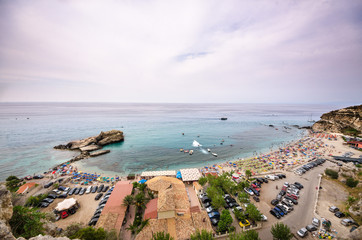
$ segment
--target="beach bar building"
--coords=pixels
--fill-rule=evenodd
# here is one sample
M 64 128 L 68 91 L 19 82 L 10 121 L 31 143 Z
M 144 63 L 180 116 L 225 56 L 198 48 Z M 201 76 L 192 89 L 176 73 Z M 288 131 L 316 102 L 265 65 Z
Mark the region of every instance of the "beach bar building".
M 151 179 L 155 177 L 161 176 L 172 177 L 176 177 L 176 171 L 174 170 L 169 170 L 165 171 L 146 171 L 141 173 L 141 178 L 146 179 Z
M 97 228 L 101 227 L 108 231 L 115 229 L 118 235 L 122 226 L 125 215 L 126 215 L 127 207 L 123 206 L 123 199 L 128 195 L 132 193 L 133 186 L 130 181 L 118 181 L 115 186 L 114 189 L 105 206 L 96 225 Z
M 200 179 L 201 175 L 200 171 L 196 168 L 192 168 L 188 169 L 182 169 L 180 170 L 183 182 L 191 182 L 198 181 Z
M 353 147 L 358 149 L 362 149 L 362 142 L 360 141 L 348 141 L 347 144 L 353 146 Z

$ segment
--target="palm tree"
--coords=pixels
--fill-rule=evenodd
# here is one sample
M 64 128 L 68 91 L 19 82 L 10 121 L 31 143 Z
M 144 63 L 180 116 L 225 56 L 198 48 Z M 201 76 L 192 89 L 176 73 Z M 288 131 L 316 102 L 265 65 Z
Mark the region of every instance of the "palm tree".
M 123 206 L 127 206 L 126 207 L 133 205 L 134 201 L 134 199 L 132 195 L 127 195 L 123 200 Z
M 193 234 L 190 236 L 191 240 L 214 240 L 215 238 L 213 236 L 212 232 L 209 232 L 204 229 L 200 232 L 198 229 L 197 232 L 194 234 Z
M 137 232 L 138 226 L 135 224 L 130 224 L 128 228 L 125 229 L 131 231 L 132 234 L 135 234 Z
M 174 240 L 174 238 L 169 235 L 171 234 L 167 233 L 166 234 L 163 232 L 157 232 L 154 234 L 152 234 L 152 239 L 150 240 Z
M 137 194 L 134 199 L 134 202 L 137 208 L 141 209 L 144 208 L 147 202 L 147 200 L 144 193 L 142 192 L 141 192 Z
M 286 225 L 282 223 L 277 223 L 272 226 L 271 231 L 274 240 L 289 240 L 293 238 L 293 234 L 291 233 L 290 228 Z

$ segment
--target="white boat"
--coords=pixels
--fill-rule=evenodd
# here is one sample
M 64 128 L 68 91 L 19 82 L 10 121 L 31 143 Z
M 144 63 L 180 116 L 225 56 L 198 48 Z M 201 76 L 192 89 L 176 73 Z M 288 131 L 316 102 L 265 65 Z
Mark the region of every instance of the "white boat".
M 212 153 L 213 156 L 217 157 L 218 155 L 216 153 Z
M 189 153 L 191 156 L 193 154 L 193 150 L 190 150 Z
M 194 139 L 192 146 L 195 147 L 201 147 L 202 145 L 198 142 L 195 140 Z
M 211 151 L 208 147 L 207 151 L 210 152 Z

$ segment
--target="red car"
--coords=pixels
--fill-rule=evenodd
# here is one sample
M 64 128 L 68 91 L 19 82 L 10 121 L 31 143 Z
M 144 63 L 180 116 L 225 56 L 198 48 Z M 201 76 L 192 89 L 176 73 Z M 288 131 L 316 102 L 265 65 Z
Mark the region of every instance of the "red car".
M 286 195 L 296 200 L 298 200 L 298 197 L 293 194 L 289 194 L 289 193 Z
M 61 212 L 61 218 L 63 219 L 69 216 L 67 212 L 66 211 L 62 211 L 64 212 Z
M 254 184 L 252 184 L 252 187 L 259 192 L 260 192 L 260 188 L 259 188 Z

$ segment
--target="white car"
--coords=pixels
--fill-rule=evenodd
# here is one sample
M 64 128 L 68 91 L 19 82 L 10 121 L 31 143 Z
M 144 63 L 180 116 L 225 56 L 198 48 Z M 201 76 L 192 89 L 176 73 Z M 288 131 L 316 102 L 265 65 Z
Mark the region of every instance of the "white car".
M 250 195 L 252 195 L 250 196 L 254 195 L 253 191 L 247 188 L 244 188 L 244 191 Z
M 243 208 L 241 206 L 237 206 L 237 207 L 232 208 L 232 212 L 234 213 L 234 209 L 238 210 L 239 212 L 243 211 Z
M 92 186 L 89 186 L 86 191 L 86 194 L 89 194 L 91 192 Z
M 319 219 L 315 218 L 312 219 L 312 224 L 317 227 L 319 227 L 320 223 Z
M 265 215 L 261 215 L 262 218 L 261 221 L 267 221 L 267 217 Z
M 304 228 L 302 228 L 299 230 L 297 232 L 298 235 L 303 238 L 303 237 L 307 236 L 308 232 L 308 230 L 307 229 L 303 227 Z
M 60 190 L 55 189 L 54 191 L 53 189 L 53 192 L 59 195 L 62 193 Z

